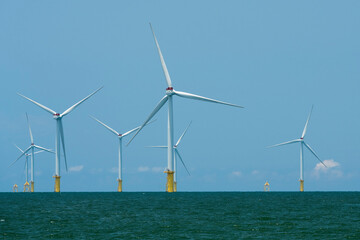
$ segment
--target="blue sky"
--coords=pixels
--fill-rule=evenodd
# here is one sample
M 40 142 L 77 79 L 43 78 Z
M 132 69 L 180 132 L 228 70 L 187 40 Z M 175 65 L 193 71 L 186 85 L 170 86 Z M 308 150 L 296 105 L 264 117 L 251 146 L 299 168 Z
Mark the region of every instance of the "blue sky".
M 13 142 L 25 149 L 30 143 L 25 116 L 28 112 L 36 144 L 54 149 L 55 122 L 49 114 L 16 94 L 21 93 L 59 112 L 63 111 L 102 85 L 103 89 L 63 119 L 68 163 L 71 170 L 66 174 L 62 161 L 61 191 L 116 191 L 117 139 L 88 116 L 91 114 L 120 132 L 124 132 L 141 124 L 165 93 L 166 83 L 148 22 L 152 23 L 170 73 L 174 89 L 242 105 L 243 109 L 179 98 L 174 99 L 175 135 L 176 140 L 191 120 L 192 124 L 179 149 L 191 173 L 190 177 L 179 164 L 178 189 L 184 191 L 261 191 L 267 179 L 274 191 L 295 191 L 299 190 L 299 145 L 292 145 L 270 149 L 264 147 L 300 137 L 312 103 L 314 108 L 306 139 L 322 159 L 328 161 L 332 167 L 325 170 L 315 166 L 319 163 L 309 152 L 305 152 L 305 190 L 360 190 L 360 131 L 359 84 L 360 67 L 359 1 L 118 1 L 0 1 L 0 77 L 1 81 L 0 122 L 0 191 L 10 191 L 14 182 L 22 186 L 25 180 L 23 160 L 8 169 L 8 165 L 20 155 Z M 124 151 L 123 187 L 125 191 L 164 191 L 166 175 L 161 172 L 167 165 L 166 152 L 159 149 L 143 148 L 148 145 L 162 145 L 166 143 L 166 107 L 158 113 L 156 122 L 144 129 Z M 54 156 L 45 153 L 36 156 L 35 191 L 53 191 Z

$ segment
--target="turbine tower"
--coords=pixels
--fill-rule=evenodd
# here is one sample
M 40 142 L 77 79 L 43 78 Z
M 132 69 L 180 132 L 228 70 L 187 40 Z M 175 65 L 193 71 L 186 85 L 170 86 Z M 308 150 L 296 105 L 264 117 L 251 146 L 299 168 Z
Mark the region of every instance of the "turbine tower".
M 27 122 L 28 124 L 29 132 L 31 143 L 29 147 L 25 150 L 24 151 L 17 146 L 16 147 L 23 153 L 9 166 L 11 166 L 23 156 L 25 155 L 26 157 L 26 167 L 27 169 L 28 156 L 30 155 L 31 157 L 31 161 L 30 166 L 31 164 L 31 169 L 30 173 L 31 173 L 30 187 L 30 191 L 34 193 L 34 156 L 35 154 L 40 152 L 45 151 L 52 153 L 54 153 L 52 150 L 48 149 L 45 148 L 34 144 L 34 141 L 30 125 L 27 113 L 26 114 Z M 35 153 L 35 149 L 37 149 L 42 150 Z M 31 150 L 31 154 L 30 154 L 27 153 Z M 27 172 L 26 174 L 26 179 L 27 177 Z
M 167 173 L 167 179 L 166 192 L 174 192 L 174 169 L 173 165 L 174 161 L 174 151 L 173 147 L 174 143 L 173 136 L 173 96 L 177 96 L 190 99 L 197 100 L 227 105 L 242 108 L 241 106 L 208 98 L 193 94 L 179 91 L 175 91 L 172 85 L 171 79 L 168 71 L 162 54 L 156 37 L 151 25 L 150 26 L 157 48 L 161 63 L 165 76 L 168 87 L 166 89 L 166 94 L 160 101 L 143 124 L 137 131 L 127 145 L 131 142 L 134 138 L 142 129 L 163 106 L 168 101 L 168 135 L 167 133 L 168 141 L 167 146 L 168 152 L 167 150 L 168 165 L 165 173 Z
M 300 142 L 300 186 L 300 191 L 303 192 L 304 190 L 304 178 L 303 171 L 304 167 L 303 146 L 305 146 L 321 163 L 326 167 L 327 167 L 321 160 L 315 152 L 310 146 L 310 145 L 305 142 L 304 139 L 306 134 L 309 121 L 312 113 L 313 107 L 313 105 L 310 112 L 310 113 L 308 117 L 300 139 L 297 139 L 274 145 L 270 146 L 269 147 L 269 148 L 279 146 L 291 144 Z
M 190 175 L 190 173 L 187 168 L 180 154 L 178 149 L 177 148 L 179 145 L 181 141 L 191 124 L 191 121 L 180 137 L 177 142 L 174 146 L 174 148 L 173 146 L 175 154 L 174 159 L 174 192 L 177 192 L 177 160 L 176 156 L 178 156 L 178 157 L 182 163 L 188 174 Z M 167 146 L 148 146 L 151 148 L 167 148 Z
M 121 134 L 116 131 L 104 123 L 92 116 L 89 116 L 92 118 L 103 126 L 118 137 L 119 141 L 118 156 L 118 162 L 119 166 L 118 171 L 118 180 L 117 178 L 118 184 L 118 192 L 122 192 L 122 138 L 132 133 L 140 128 L 140 126 L 133 129 L 125 133 Z
M 103 88 L 104 87 L 101 87 L 95 91 L 66 110 L 61 114 L 56 112 L 53 110 L 19 93 L 17 94 L 21 96 L 35 104 L 46 111 L 53 115 L 54 120 L 56 120 L 56 128 L 55 149 L 56 149 L 55 153 L 55 189 L 54 187 L 55 192 L 60 192 L 60 140 L 62 146 L 65 164 L 66 169 L 67 171 L 67 165 L 65 149 L 65 144 L 63 128 L 62 119 L 65 116 L 75 109 L 78 106 L 93 95 Z

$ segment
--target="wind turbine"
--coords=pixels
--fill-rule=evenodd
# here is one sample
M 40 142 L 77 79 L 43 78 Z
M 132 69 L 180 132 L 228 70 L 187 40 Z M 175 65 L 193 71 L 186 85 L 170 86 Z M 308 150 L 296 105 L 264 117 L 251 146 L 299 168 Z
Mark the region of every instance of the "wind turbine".
M 122 134 L 119 133 L 104 123 L 92 116 L 89 116 L 92 118 L 103 126 L 118 137 L 119 141 L 118 156 L 118 162 L 119 166 L 118 171 L 118 180 L 117 178 L 118 184 L 118 192 L 122 192 L 122 138 L 132 133 L 140 128 L 140 126 L 133 129 L 129 131 Z M 151 123 L 150 121 L 149 125 Z
M 174 159 L 174 192 L 177 192 L 177 173 L 176 175 L 177 169 L 177 163 L 176 156 L 178 156 L 178 157 L 181 161 L 188 174 L 190 175 L 190 173 L 187 168 L 180 154 L 178 149 L 177 148 L 179 145 L 181 141 L 191 124 L 191 121 L 180 137 L 175 145 L 173 146 L 175 154 Z M 167 146 L 148 146 L 151 148 L 167 148 Z
M 34 150 L 37 149 L 42 150 L 38 152 L 35 152 L 38 153 L 42 151 L 46 151 L 51 153 L 55 153 L 53 151 L 40 146 L 34 144 L 34 141 L 30 125 L 27 113 L 26 114 L 27 122 L 28 124 L 29 132 L 31 143 L 29 147 L 25 150 L 24 151 L 20 149 L 20 148 L 16 146 L 22 153 L 10 166 L 11 166 L 23 156 L 25 155 L 26 157 L 26 167 L 28 158 L 29 155 L 31 156 L 31 164 L 30 162 L 31 168 L 31 172 L 30 170 L 31 176 L 31 182 L 30 180 L 31 188 L 30 192 L 34 192 L 34 156 L 35 154 Z M 27 153 L 31 150 L 31 154 L 29 154 Z M 26 174 L 26 179 L 27 177 L 27 172 Z
M 21 96 L 35 104 L 46 111 L 53 115 L 54 120 L 56 120 L 56 131 L 55 146 L 56 150 L 55 159 L 55 192 L 60 192 L 60 140 L 62 146 L 66 169 L 67 171 L 67 164 L 65 150 L 64 133 L 63 131 L 62 118 L 68 114 L 72 111 L 78 106 L 97 92 L 104 87 L 101 87 L 95 91 L 66 110 L 61 114 L 56 112 L 53 110 L 19 93 L 17 94 Z
M 30 191 L 29 186 L 30 185 L 28 181 L 28 159 L 31 155 L 32 154 L 25 153 L 25 163 L 26 175 L 25 173 L 26 177 L 26 181 L 24 185 L 24 192 L 26 192 Z M 15 146 L 16 148 L 23 153 L 24 153 L 24 151 L 16 145 Z M 37 154 L 44 151 L 42 150 L 40 151 L 34 152 L 34 154 Z
M 302 134 L 300 138 L 282 143 L 269 146 L 269 148 L 272 147 L 280 146 L 285 145 L 296 143 L 300 143 L 300 187 L 300 191 L 303 192 L 304 190 L 304 178 L 303 171 L 304 165 L 303 150 L 303 146 L 305 146 L 321 163 L 326 167 L 327 167 L 321 160 L 315 152 L 304 140 L 306 134 L 309 121 L 312 113 L 313 107 L 313 105 L 310 112 L 310 113 L 308 117 L 304 128 Z
M 177 96 L 186 98 L 221 104 L 242 108 L 241 106 L 208 98 L 193 94 L 179 91 L 175 91 L 172 85 L 171 79 L 168 71 L 162 54 L 156 37 L 151 25 L 150 23 L 150 27 L 155 41 L 162 66 L 165 76 L 168 87 L 166 89 L 166 94 L 160 101 L 143 124 L 137 131 L 127 145 L 129 144 L 142 129 L 163 106 L 168 101 L 168 142 L 167 146 L 168 166 L 165 172 L 167 175 L 167 192 L 174 192 L 174 170 L 173 166 L 174 160 L 174 151 L 173 147 L 174 143 L 173 134 L 173 96 Z

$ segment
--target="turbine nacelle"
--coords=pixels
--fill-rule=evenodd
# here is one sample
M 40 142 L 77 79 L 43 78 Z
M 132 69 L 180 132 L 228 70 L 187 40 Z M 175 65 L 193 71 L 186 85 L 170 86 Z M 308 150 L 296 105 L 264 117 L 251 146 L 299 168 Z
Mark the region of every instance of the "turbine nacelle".
M 53 113 L 53 118 L 56 119 L 61 118 L 61 114 L 59 113 L 55 113 L 54 115 Z
M 170 96 L 173 95 L 174 95 L 174 91 L 173 87 L 170 87 L 166 88 L 166 95 Z

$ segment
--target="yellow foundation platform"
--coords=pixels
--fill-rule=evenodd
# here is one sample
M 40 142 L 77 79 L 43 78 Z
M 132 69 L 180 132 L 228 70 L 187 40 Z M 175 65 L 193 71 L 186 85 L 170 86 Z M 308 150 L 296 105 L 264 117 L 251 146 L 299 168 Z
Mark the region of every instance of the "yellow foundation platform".
M 54 192 L 60 192 L 60 176 L 52 176 L 56 179 L 55 180 Z
M 304 190 L 304 180 L 299 180 L 300 182 L 300 192 L 303 192 Z
M 118 187 L 117 191 L 120 192 L 122 192 L 122 180 L 118 179 Z
M 270 185 L 267 180 L 266 183 L 264 185 L 264 191 L 266 192 L 270 191 Z
M 174 171 L 164 171 L 164 173 L 167 173 L 167 177 L 166 192 L 174 192 Z
M 30 182 L 31 184 L 30 192 L 34 192 L 34 182 L 32 181 Z
M 30 192 L 30 185 L 27 181 L 24 185 L 24 192 Z

